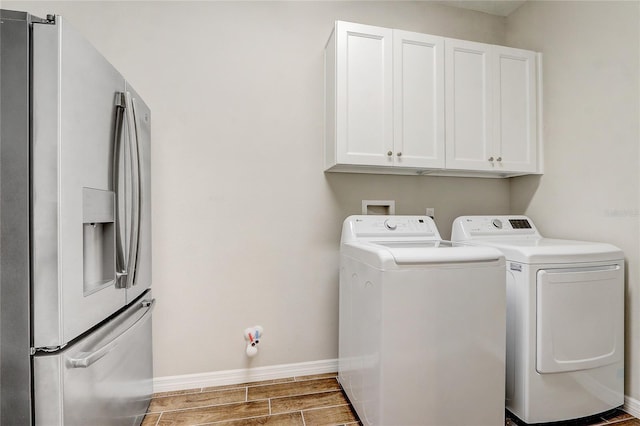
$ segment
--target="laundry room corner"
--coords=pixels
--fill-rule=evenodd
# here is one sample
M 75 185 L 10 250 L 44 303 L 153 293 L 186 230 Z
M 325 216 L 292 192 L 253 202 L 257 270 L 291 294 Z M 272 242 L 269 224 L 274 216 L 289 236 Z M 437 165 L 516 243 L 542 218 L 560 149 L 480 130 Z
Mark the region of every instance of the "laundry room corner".
M 636 416 L 640 414 L 640 261 L 640 177 L 638 173 L 640 158 L 639 142 L 640 114 L 640 6 L 638 2 L 609 1 L 583 2 L 535 2 L 528 2 L 507 18 L 507 42 L 543 52 L 544 89 L 543 94 L 545 154 L 545 175 L 540 177 L 521 177 L 512 179 L 510 191 L 511 213 L 532 216 L 542 232 L 563 238 L 609 242 L 621 248 L 625 253 L 626 267 L 626 291 L 625 324 L 626 331 L 625 376 L 626 408 Z

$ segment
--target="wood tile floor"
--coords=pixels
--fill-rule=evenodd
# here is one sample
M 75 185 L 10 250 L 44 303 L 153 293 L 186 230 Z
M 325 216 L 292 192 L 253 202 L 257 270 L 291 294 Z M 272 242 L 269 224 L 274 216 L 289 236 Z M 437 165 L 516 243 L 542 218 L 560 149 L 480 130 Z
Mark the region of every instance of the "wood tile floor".
M 574 421 L 552 423 L 555 426 L 640 426 L 640 420 L 625 412 L 619 409 L 616 409 L 599 416 L 594 416 L 587 419 L 576 420 Z M 510 417 L 509 413 L 507 412 L 505 424 L 507 426 L 515 426 L 520 424 Z
M 294 426 L 339 425 L 360 425 L 358 418 L 341 389 L 335 373 L 319 375 L 295 377 L 284 379 L 235 385 L 154 394 L 149 410 L 141 426 L 190 426 L 213 425 L 220 426 L 261 425 Z M 616 410 L 605 415 L 566 424 L 572 426 L 640 426 L 640 420 L 620 410 Z M 504 426 L 516 426 L 518 423 L 507 415 Z
M 141 426 L 185 426 L 206 425 L 227 426 L 250 425 L 304 426 L 325 425 L 359 425 L 358 419 L 341 388 L 334 373 L 236 385 L 154 394 L 149 410 Z

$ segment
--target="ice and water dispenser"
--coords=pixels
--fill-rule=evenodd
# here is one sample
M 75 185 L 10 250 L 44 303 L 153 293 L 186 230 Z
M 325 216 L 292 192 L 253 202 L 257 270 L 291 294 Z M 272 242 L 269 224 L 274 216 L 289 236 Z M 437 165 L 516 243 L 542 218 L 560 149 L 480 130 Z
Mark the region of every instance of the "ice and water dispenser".
M 112 285 L 116 277 L 116 265 L 115 196 L 115 192 L 88 188 L 83 188 L 83 272 L 84 292 L 85 296 L 95 292 L 107 286 Z

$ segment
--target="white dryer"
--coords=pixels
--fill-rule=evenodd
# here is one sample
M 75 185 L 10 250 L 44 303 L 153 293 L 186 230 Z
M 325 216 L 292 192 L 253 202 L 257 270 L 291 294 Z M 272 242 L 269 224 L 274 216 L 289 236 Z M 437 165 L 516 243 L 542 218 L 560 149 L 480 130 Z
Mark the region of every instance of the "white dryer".
M 363 423 L 367 425 L 418 425 L 457 426 L 504 425 L 505 337 L 506 300 L 504 258 L 497 249 L 461 246 L 442 241 L 433 220 L 427 216 L 351 216 L 344 221 L 340 255 L 339 381 Z
M 452 240 L 500 249 L 506 258 L 507 302 L 507 363 L 506 406 L 509 411 L 526 423 L 556 422 L 593 415 L 624 405 L 624 257 L 621 250 L 611 244 L 543 238 L 527 216 L 463 216 L 453 222 Z

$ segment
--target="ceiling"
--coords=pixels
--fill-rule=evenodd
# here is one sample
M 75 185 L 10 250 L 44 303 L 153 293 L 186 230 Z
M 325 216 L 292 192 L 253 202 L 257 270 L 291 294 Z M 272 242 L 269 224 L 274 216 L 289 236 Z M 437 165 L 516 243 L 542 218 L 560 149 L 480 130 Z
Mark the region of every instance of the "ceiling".
M 435 3 L 483 12 L 494 15 L 503 16 L 507 16 L 524 4 L 526 0 L 447 0 L 440 1 L 435 1 Z

